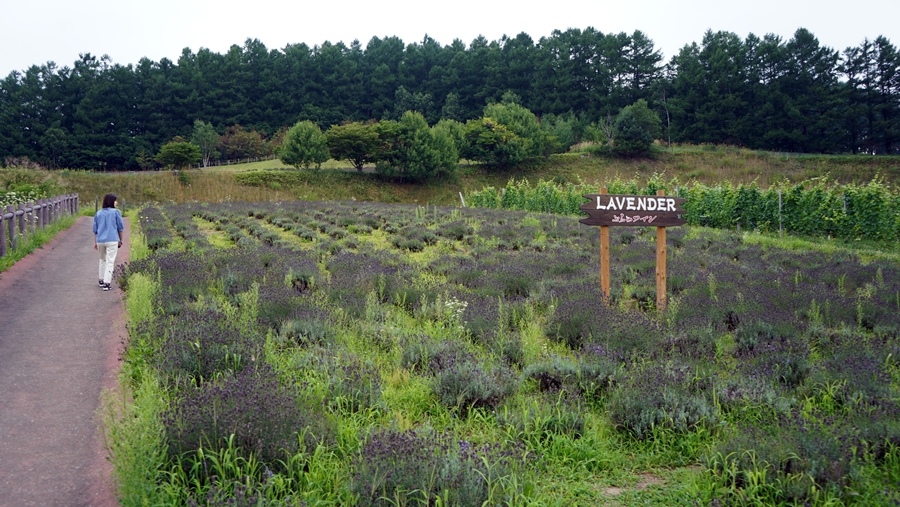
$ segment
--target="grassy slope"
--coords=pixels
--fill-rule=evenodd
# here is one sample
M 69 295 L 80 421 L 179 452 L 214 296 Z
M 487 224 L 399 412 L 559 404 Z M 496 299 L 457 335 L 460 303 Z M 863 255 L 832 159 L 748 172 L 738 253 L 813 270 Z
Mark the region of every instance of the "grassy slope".
M 187 171 L 177 175 L 170 171 L 157 171 L 140 173 L 99 173 L 66 170 L 53 172 L 0 170 L 0 188 L 9 180 L 38 182 L 51 178 L 64 192 L 78 192 L 86 206 L 108 192 L 116 192 L 125 205 L 152 202 L 185 202 L 260 201 L 302 199 L 307 200 L 350 200 L 450 205 L 459 204 L 459 193 L 491 186 L 503 187 L 511 177 L 533 180 L 582 181 L 592 184 L 601 184 L 617 178 L 643 180 L 660 173 L 666 181 L 676 178 L 682 184 L 693 182 L 712 184 L 723 182 L 748 183 L 756 181 L 762 188 L 781 180 L 798 181 L 816 177 L 827 177 L 838 182 L 866 182 L 877 176 L 895 187 L 900 183 L 900 157 L 839 156 L 779 154 L 726 147 L 692 146 L 663 149 L 655 159 L 616 160 L 591 157 L 575 153 L 554 156 L 528 167 L 505 171 L 487 171 L 475 165 L 462 164 L 455 179 L 424 184 L 401 184 L 385 182 L 371 172 L 357 173 L 346 163 L 331 161 L 318 171 L 296 171 L 275 160 Z M 250 187 L 236 184 L 234 174 L 260 170 L 283 170 L 304 175 L 291 185 L 273 185 L 269 187 Z

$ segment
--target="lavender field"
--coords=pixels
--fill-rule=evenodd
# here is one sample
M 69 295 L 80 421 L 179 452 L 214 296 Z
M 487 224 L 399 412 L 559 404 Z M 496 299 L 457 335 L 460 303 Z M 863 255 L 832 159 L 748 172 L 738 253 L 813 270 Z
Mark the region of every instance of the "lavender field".
M 132 322 L 123 375 L 134 396 L 133 418 L 118 422 L 120 443 L 112 445 L 124 504 L 438 506 L 463 505 L 898 505 L 900 466 L 900 266 L 889 258 L 862 258 L 848 251 L 786 248 L 756 236 L 696 227 L 668 228 L 668 308 L 656 311 L 654 228 L 611 228 L 612 303 L 607 307 L 599 296 L 598 231 L 567 216 L 483 209 L 421 207 L 355 202 L 175 204 L 142 209 L 139 226 L 148 255 L 127 265 L 117 278 L 126 293 Z

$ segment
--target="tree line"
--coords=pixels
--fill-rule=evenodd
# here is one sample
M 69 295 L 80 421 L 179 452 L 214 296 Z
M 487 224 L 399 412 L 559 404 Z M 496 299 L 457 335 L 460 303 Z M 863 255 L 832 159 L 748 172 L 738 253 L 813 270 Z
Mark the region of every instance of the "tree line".
M 508 169 L 536 158 L 567 150 L 575 137 L 575 122 L 564 118 L 551 122 L 541 122 L 534 113 L 519 104 L 520 98 L 508 91 L 499 102 L 485 106 L 482 117 L 462 122 L 444 118 L 431 127 L 421 112 L 406 110 L 398 121 L 390 119 L 364 122 L 346 122 L 323 130 L 311 120 L 301 120 L 272 140 L 268 146 L 284 163 L 300 169 L 320 168 L 323 163 L 331 159 L 348 161 L 359 172 L 372 163 L 378 173 L 389 178 L 410 181 L 421 181 L 453 175 L 461 158 L 477 162 L 490 169 Z M 607 156 L 642 157 L 652 153 L 654 139 L 659 136 L 661 120 L 648 106 L 645 100 L 639 99 L 636 103 L 621 110 L 604 131 L 586 129 L 583 133 L 595 139 L 581 151 Z M 218 150 L 229 150 L 236 144 L 235 127 L 220 137 L 211 124 L 196 119 L 190 139 L 178 136 L 163 145 L 153 161 L 167 168 L 179 169 L 195 165 L 207 166 Z M 262 144 L 262 139 L 245 132 L 243 137 L 256 139 Z
M 543 124 L 559 126 L 558 142 L 564 145 L 596 140 L 625 108 L 643 101 L 662 121 L 657 137 L 665 142 L 733 144 L 755 149 L 795 152 L 893 154 L 900 148 L 900 53 L 883 35 L 840 51 L 824 46 L 807 29 L 798 29 L 788 41 L 776 35 L 738 37 L 735 33 L 706 31 L 701 42 L 687 44 L 667 63 L 644 32 L 605 34 L 591 27 L 554 32 L 536 41 L 526 33 L 491 41 L 480 36 L 467 45 L 458 39 L 444 46 L 428 36 L 409 44 L 396 37 L 373 38 L 364 46 L 360 43 L 292 44 L 275 51 L 254 38 L 221 54 L 202 48 L 195 52 L 186 47 L 177 61 L 141 59 L 137 64 L 117 65 L 107 57 L 84 54 L 70 67 L 49 63 L 10 73 L 0 84 L 0 160 L 29 160 L 50 168 L 132 169 L 152 167 L 161 147 L 176 138 L 189 139 L 198 120 L 213 127 L 220 143 L 206 156 L 227 158 L 273 153 L 290 126 L 307 119 L 324 130 L 350 122 L 400 121 L 406 111 L 417 111 L 430 126 L 447 119 L 462 122 L 483 119 L 486 106 L 501 102 L 508 93 Z

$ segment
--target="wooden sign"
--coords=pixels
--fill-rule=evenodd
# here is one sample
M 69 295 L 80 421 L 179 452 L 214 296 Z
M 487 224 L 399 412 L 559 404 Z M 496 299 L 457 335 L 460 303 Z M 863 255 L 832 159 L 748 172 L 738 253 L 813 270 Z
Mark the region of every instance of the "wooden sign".
M 663 227 L 685 225 L 685 221 L 682 217 L 684 211 L 681 206 L 686 200 L 682 198 L 663 196 L 617 195 L 609 194 L 588 194 L 583 196 L 590 201 L 580 206 L 581 210 L 587 213 L 588 217 L 580 220 L 584 225 L 601 226 L 652 226 Z
M 600 226 L 600 281 L 604 300 L 608 303 L 610 299 L 609 240 L 609 226 L 657 226 L 656 245 L 656 264 L 657 310 L 662 313 L 666 307 L 666 227 L 682 225 L 687 222 L 681 216 L 684 212 L 681 206 L 686 199 L 662 195 L 662 190 L 658 191 L 656 196 L 621 195 L 607 194 L 606 188 L 602 188 L 599 194 L 588 194 L 583 196 L 590 201 L 579 207 L 590 216 L 579 221 L 585 225 Z

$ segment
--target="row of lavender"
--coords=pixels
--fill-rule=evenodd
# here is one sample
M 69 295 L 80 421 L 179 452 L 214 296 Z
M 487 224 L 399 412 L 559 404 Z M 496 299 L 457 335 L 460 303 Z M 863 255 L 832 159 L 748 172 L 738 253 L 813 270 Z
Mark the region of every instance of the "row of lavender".
M 133 332 L 154 344 L 147 357 L 174 400 L 164 416 L 170 459 L 182 464 L 197 486 L 186 495 L 235 494 L 197 462 L 197 448 L 233 445 L 260 461 L 255 494 L 272 475 L 291 477 L 290 457 L 329 447 L 344 456 L 344 480 L 338 487 L 359 505 L 393 505 L 397 498 L 429 500 L 445 492 L 452 504 L 480 504 L 532 494 L 547 439 L 582 440 L 592 420 L 608 421 L 624 441 L 655 442 L 708 434 L 709 449 L 682 452 L 675 462 L 702 460 L 709 470 L 709 499 L 738 500 L 762 470 L 774 487 L 759 493 L 776 502 L 851 495 L 860 466 L 881 466 L 900 446 L 900 269 L 894 262 L 862 262 L 850 255 L 788 251 L 749 244 L 728 233 L 686 227 L 669 229 L 669 307 L 663 316 L 655 314 L 654 239 L 648 229 L 615 228 L 612 235 L 612 305 L 603 305 L 597 281 L 597 233 L 574 218 L 482 209 L 425 208 L 365 203 L 289 203 L 194 205 L 144 209 L 140 224 L 154 255 L 128 266 L 122 283 L 137 272 L 159 277 L 158 315 Z M 385 422 L 397 407 L 386 382 L 401 371 L 420 379 L 437 406 L 403 416 L 417 423 L 408 432 Z M 456 421 L 484 420 L 498 430 L 475 435 L 439 416 L 445 411 Z M 543 417 L 513 409 L 525 400 L 557 408 Z M 369 414 L 365 423 L 346 444 L 347 421 Z M 278 494 L 281 502 L 298 491 Z

